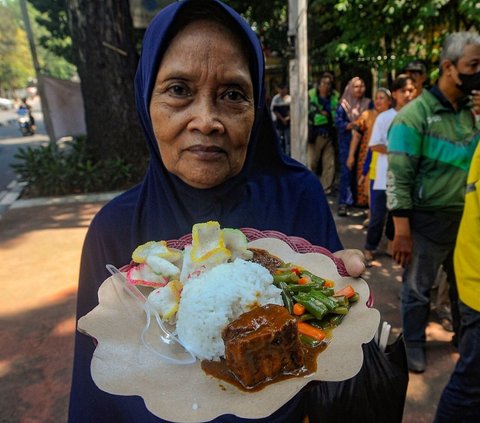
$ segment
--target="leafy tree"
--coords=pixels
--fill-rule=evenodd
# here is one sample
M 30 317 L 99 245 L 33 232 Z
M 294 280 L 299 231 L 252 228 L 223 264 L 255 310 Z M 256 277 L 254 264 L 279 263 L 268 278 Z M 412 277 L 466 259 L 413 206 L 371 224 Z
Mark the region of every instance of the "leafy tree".
M 259 2 L 236 0 L 230 0 L 225 2 L 227 3 L 243 16 L 250 23 L 252 27 L 259 35 L 264 45 L 269 51 L 279 55 L 288 60 L 289 45 L 287 36 L 288 28 L 288 0 L 276 0 Z
M 0 3 L 0 15 L 3 17 L 0 20 L 0 92 L 4 93 L 19 87 L 26 86 L 28 79 L 34 75 L 34 72 L 27 40 L 25 32 L 19 28 L 19 17 L 16 10 L 16 5 L 12 2 Z
M 311 8 L 324 9 L 326 4 L 330 3 L 331 13 L 336 26 L 334 30 L 335 36 L 331 38 L 318 49 L 323 55 L 323 61 L 327 63 L 337 62 L 349 67 L 360 67 L 366 64 L 368 68 L 375 68 L 381 72 L 388 72 L 401 69 L 412 58 L 424 59 L 431 69 L 436 66 L 440 47 L 444 37 L 449 32 L 474 28 L 480 19 L 480 11 L 477 7 L 478 2 L 474 0 L 379 0 L 375 1 L 367 0 L 311 0 Z
M 46 30 L 38 38 L 40 45 L 57 56 L 62 57 L 68 62 L 74 64 L 73 49 L 70 34 L 67 5 L 66 0 L 28 0 L 38 12 L 35 17 L 35 21 Z

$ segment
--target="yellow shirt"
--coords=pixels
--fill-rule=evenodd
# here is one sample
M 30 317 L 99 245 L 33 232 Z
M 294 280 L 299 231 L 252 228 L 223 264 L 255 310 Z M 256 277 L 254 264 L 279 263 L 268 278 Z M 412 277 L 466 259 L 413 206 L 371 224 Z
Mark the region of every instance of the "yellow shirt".
M 454 256 L 454 261 L 458 290 L 461 301 L 476 311 L 480 311 L 480 143 L 477 147 L 472 160 L 467 181 L 467 186 L 465 198 L 465 206 L 458 234 Z

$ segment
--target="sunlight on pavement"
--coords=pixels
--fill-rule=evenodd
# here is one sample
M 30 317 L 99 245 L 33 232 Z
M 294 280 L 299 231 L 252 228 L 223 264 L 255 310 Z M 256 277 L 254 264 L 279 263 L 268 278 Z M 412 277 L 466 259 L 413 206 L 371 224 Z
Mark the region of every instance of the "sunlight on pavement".
M 51 333 L 54 336 L 66 336 L 70 335 L 74 333 L 76 328 L 76 321 L 74 317 L 73 316 L 70 318 L 68 318 L 57 324 L 53 329 Z
M 7 360 L 0 360 L 0 378 L 3 377 L 4 377 L 11 371 L 12 365 L 11 361 Z
M 430 394 L 430 387 L 426 380 L 420 375 L 410 373 L 409 378 L 409 383 L 407 392 L 407 396 L 411 401 L 419 403 L 423 402 Z

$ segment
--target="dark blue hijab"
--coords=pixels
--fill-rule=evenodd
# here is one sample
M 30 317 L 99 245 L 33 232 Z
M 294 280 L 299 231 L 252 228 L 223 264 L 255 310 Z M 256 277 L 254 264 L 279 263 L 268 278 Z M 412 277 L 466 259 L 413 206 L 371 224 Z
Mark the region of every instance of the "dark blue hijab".
M 218 1 L 185 0 L 174 3 L 164 9 L 154 18 L 146 32 L 135 81 L 137 109 L 151 156 L 148 170 L 143 182 L 110 202 L 96 215 L 88 231 L 82 254 L 76 316 L 81 317 L 98 305 L 97 292 L 102 282 L 109 276 L 105 268 L 107 263 L 120 267 L 130 261 L 131 253 L 136 246 L 147 241 L 176 239 L 190 232 L 194 223 L 215 220 L 225 227 L 251 227 L 262 230 L 276 230 L 287 234 L 305 238 L 312 243 L 335 251 L 342 248 L 336 230 L 325 196 L 317 178 L 301 164 L 282 154 L 265 100 L 263 52 L 258 38 L 243 18 L 230 8 Z M 239 174 L 220 185 L 209 189 L 194 189 L 166 170 L 158 149 L 150 118 L 149 105 L 161 58 L 173 36 L 172 27 L 192 3 L 198 3 L 211 14 L 221 14 L 221 18 L 240 38 L 251 59 L 250 67 L 255 97 L 255 118 L 244 167 Z M 98 389 L 90 377 L 90 364 L 94 348 L 91 338 L 77 332 L 70 406 L 69 422 L 143 422 L 163 422 L 147 411 L 141 398 L 110 395 Z M 303 415 L 302 395 L 298 395 L 273 415 L 259 422 L 300 422 Z M 242 422 L 247 420 L 224 415 L 214 422 Z

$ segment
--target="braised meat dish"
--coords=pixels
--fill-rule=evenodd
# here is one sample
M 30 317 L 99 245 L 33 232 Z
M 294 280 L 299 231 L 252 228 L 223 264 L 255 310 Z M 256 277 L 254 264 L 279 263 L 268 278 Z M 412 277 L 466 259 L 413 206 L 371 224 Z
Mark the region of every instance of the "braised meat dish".
M 246 387 L 252 387 L 261 382 L 272 379 L 281 374 L 293 374 L 304 366 L 304 354 L 301 343 L 299 340 L 296 320 L 283 306 L 271 304 L 254 309 L 241 315 L 238 319 L 230 323 L 224 330 L 222 335 L 225 346 L 225 358 L 227 367 L 234 376 Z

